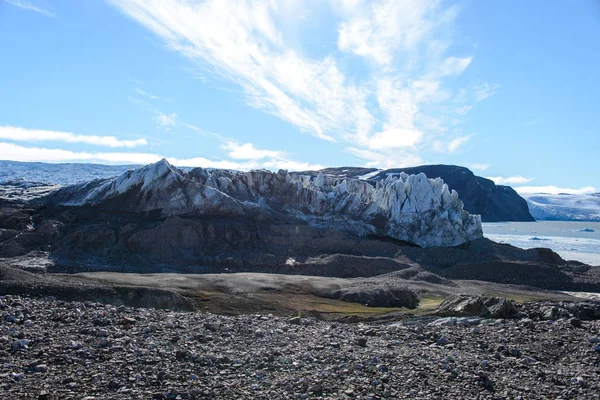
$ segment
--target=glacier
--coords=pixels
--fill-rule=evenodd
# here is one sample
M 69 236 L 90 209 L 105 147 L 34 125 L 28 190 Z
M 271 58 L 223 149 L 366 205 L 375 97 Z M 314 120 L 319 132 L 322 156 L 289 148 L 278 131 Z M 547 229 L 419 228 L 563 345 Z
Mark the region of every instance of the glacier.
M 281 170 L 277 173 L 261 170 L 242 172 L 214 169 L 195 168 L 188 171 L 174 167 L 164 159 L 154 164 L 126 172 L 114 178 L 96 180 L 64 187 L 46 197 L 46 201 L 65 206 L 98 206 L 106 209 L 139 213 L 153 212 L 165 217 L 174 216 L 221 216 L 226 217 L 251 216 L 256 218 L 275 217 L 298 218 L 316 227 L 333 228 L 361 236 L 373 235 L 388 237 L 416 244 L 422 247 L 453 246 L 483 237 L 481 217 L 466 212 L 456 190 L 451 191 L 441 178 L 429 179 L 423 174 L 412 175 L 402 174 L 391 176 L 374 184 L 361 179 L 341 178 L 321 173 L 311 176 Z
M 536 220 L 552 220 L 575 221 L 600 221 L 600 193 L 584 194 L 552 194 L 539 193 L 535 194 L 521 194 L 526 200 L 528 204 L 530 212 Z

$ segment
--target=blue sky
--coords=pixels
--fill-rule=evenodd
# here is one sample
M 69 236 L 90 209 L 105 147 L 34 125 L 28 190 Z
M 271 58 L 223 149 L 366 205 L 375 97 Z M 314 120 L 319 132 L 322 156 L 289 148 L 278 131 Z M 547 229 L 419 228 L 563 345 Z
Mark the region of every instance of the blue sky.
M 481 175 L 526 191 L 532 190 L 586 192 L 600 190 L 598 151 L 600 147 L 600 2 L 595 0 L 461 1 L 410 0 L 251 1 L 133 0 L 0 0 L 0 158 L 23 161 L 126 163 L 147 164 L 166 156 L 174 165 L 247 169 L 260 168 L 297 170 L 346 165 L 384 168 L 436 163 L 464 165 Z

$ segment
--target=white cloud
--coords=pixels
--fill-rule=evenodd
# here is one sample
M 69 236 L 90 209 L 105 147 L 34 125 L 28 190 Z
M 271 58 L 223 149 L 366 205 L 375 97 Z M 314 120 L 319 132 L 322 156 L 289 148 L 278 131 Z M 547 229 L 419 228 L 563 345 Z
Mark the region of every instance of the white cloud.
M 472 135 L 467 135 L 459 137 L 454 139 L 448 143 L 448 150 L 451 154 L 452 153 L 456 152 L 459 148 L 465 145 L 474 135 L 475 134 L 470 134 Z
M 443 61 L 437 69 L 437 73 L 442 76 L 453 75 L 461 75 L 470 64 L 473 57 L 448 57 Z
M 472 170 L 479 171 L 483 171 L 487 170 L 490 166 L 489 164 L 481 163 L 474 163 L 467 166 Z
M 55 14 L 45 9 L 40 7 L 33 4 L 29 1 L 23 0 L 3 0 L 7 3 L 20 8 L 27 10 L 36 12 L 44 15 L 48 17 L 55 17 Z
M 419 157 L 410 152 L 408 152 L 403 149 L 388 149 L 377 151 L 362 149 L 353 147 L 349 147 L 345 149 L 350 153 L 366 161 L 365 162 L 364 167 L 388 169 L 386 168 L 406 167 L 419 165 L 423 163 Z
M 28 129 L 20 127 L 8 126 L 0 126 L 0 139 L 15 141 L 25 141 L 29 142 L 46 141 L 58 141 L 70 143 L 83 143 L 116 148 L 120 147 L 130 148 L 149 144 L 145 139 L 125 140 L 119 139 L 113 136 L 106 136 L 84 135 L 76 134 L 68 132 Z
M 143 90 L 139 88 L 134 88 L 133 90 L 137 93 L 144 96 L 154 100 L 155 99 L 159 99 L 159 96 L 154 95 L 150 94 Z
M 234 141 L 228 141 L 223 147 L 228 153 L 229 157 L 234 159 L 249 160 L 258 160 L 266 158 L 284 158 L 284 153 L 279 151 L 267 150 L 256 149 L 252 143 L 240 144 Z
M 353 10 L 352 17 L 340 25 L 339 31 L 338 46 L 340 50 L 352 53 L 364 57 L 382 65 L 391 64 L 394 59 L 394 54 L 399 50 L 412 50 L 416 48 L 424 37 L 433 29 L 435 24 L 434 17 L 439 2 L 432 0 L 389 0 L 367 2 L 367 6 L 360 7 L 354 2 L 350 5 L 346 4 L 345 11 Z
M 490 97 L 495 94 L 498 89 L 499 89 L 500 85 L 496 84 L 491 84 L 486 82 L 486 83 L 479 85 L 474 88 L 475 99 L 479 102 L 484 100 Z
M 121 152 L 77 152 L 61 149 L 56 149 L 29 147 L 22 146 L 4 142 L 0 142 L 0 159 L 7 160 L 30 162 L 98 162 L 117 164 L 145 164 L 157 161 L 161 159 L 160 155 L 145 153 Z
M 551 194 L 558 194 L 562 193 L 567 194 L 584 194 L 593 193 L 597 192 L 597 189 L 593 187 L 583 187 L 578 189 L 566 188 L 562 188 L 554 186 L 522 186 L 513 188 L 520 194 L 523 195 L 540 193 Z
M 464 105 L 466 106 L 461 106 L 456 108 L 455 110 L 456 114 L 461 115 L 461 116 L 467 114 L 472 108 L 472 106 L 470 105 Z
M 262 160 L 250 160 L 242 162 L 229 160 L 213 160 L 201 157 L 187 158 L 166 157 L 155 153 L 121 152 L 78 152 L 61 149 L 26 147 L 5 142 L 0 142 L 0 160 L 7 160 L 27 162 L 84 162 L 118 164 L 149 164 L 165 158 L 171 163 L 178 166 L 231 169 L 238 170 L 264 169 L 275 170 L 281 169 L 296 170 L 311 170 L 322 169 L 323 165 L 306 163 L 282 158 L 266 158 Z
M 176 122 L 177 114 L 173 113 L 167 115 L 159 112 L 157 116 L 154 119 L 156 123 L 164 127 L 172 126 L 176 125 Z
M 385 131 L 376 133 L 369 139 L 368 144 L 369 148 L 374 149 L 396 148 L 401 147 L 409 147 L 414 146 L 421 140 L 423 133 L 417 130 L 398 128 L 393 128 Z
M 450 124 L 455 125 L 460 114 L 457 107 L 466 112 L 469 105 L 454 101 L 452 110 L 443 111 L 439 104 L 450 99 L 454 94 L 444 86 L 444 82 L 464 72 L 473 59 L 471 55 L 446 54 L 452 43 L 452 27 L 459 7 L 442 5 L 438 0 L 331 0 L 332 7 L 337 13 L 336 25 L 332 26 L 338 33 L 337 47 L 344 52 L 358 55 L 368 63 L 364 75 L 350 76 L 345 74 L 347 56 L 334 51 L 319 58 L 308 58 L 286 40 L 287 24 L 290 20 L 319 8 L 305 8 L 302 2 L 204 0 L 106 0 L 157 35 L 171 49 L 192 60 L 197 68 L 240 86 L 249 105 L 287 121 L 303 131 L 325 140 L 342 141 L 344 147 L 362 147 L 379 151 L 386 147 L 410 147 L 412 154 L 403 151 L 403 158 L 418 159 L 418 152 L 430 144 Z M 295 7 L 303 10 L 294 14 Z
M 457 137 L 447 142 L 440 140 L 434 140 L 432 144 L 432 150 L 439 153 L 454 153 L 466 144 L 471 138 L 475 136 L 475 134 L 466 135 Z
M 495 183 L 499 185 L 507 185 L 522 184 L 527 183 L 533 180 L 533 178 L 527 178 L 520 175 L 515 175 L 517 176 L 505 177 L 499 177 L 501 176 L 493 177 L 486 177 L 486 178 L 491 180 Z

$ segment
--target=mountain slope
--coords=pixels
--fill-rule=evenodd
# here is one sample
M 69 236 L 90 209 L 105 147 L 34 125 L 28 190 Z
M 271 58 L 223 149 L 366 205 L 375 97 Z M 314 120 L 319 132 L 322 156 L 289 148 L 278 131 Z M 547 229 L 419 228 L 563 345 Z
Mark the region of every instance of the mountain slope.
M 428 178 L 441 177 L 451 190 L 456 190 L 464 204 L 464 209 L 473 214 L 480 214 L 483 222 L 514 221 L 535 221 L 528 209 L 527 202 L 513 189 L 508 186 L 495 185 L 493 181 L 474 175 L 470 170 L 464 167 L 449 165 L 425 165 L 423 166 L 379 170 L 372 168 L 361 168 L 351 167 L 329 168 L 319 171 L 309 171 L 305 173 L 316 174 L 320 172 L 340 177 L 345 176 L 373 181 L 380 181 L 391 175 L 397 175 L 403 172 L 407 174 L 415 174 L 424 173 Z
M 123 174 L 115 178 L 90 182 L 64 187 L 44 199 L 48 204 L 68 206 L 93 206 L 121 212 L 151 213 L 165 217 L 180 216 L 216 216 L 293 219 L 305 220 L 310 225 L 337 229 L 357 235 L 376 235 L 409 242 L 425 247 L 456 245 L 482 237 L 481 221 L 478 215 L 471 215 L 465 211 L 456 191 L 450 191 L 441 178 L 429 179 L 423 174 L 390 176 L 375 183 L 349 178 L 338 178 L 320 173 L 316 177 L 282 171 L 275 173 L 264 171 L 237 172 L 196 168 L 186 172 L 170 165 L 165 159 L 156 163 Z

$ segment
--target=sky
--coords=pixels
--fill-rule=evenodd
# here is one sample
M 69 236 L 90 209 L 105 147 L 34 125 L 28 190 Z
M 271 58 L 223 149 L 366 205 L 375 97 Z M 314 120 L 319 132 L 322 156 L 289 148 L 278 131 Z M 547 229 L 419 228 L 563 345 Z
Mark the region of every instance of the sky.
M 515 0 L 493 1 L 391 0 L 333 0 L 239 1 L 217 0 L 0 0 L 0 159 L 22 161 L 146 164 L 166 158 L 175 165 L 235 169 L 305 170 L 336 166 L 398 167 L 428 164 L 451 164 L 469 167 L 474 173 L 514 187 L 523 193 L 540 191 L 583 193 L 600 191 L 600 0 Z

